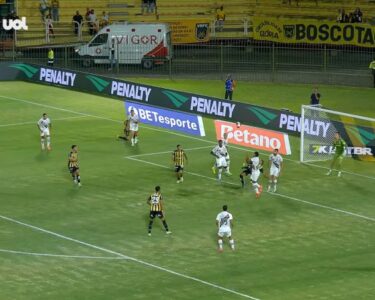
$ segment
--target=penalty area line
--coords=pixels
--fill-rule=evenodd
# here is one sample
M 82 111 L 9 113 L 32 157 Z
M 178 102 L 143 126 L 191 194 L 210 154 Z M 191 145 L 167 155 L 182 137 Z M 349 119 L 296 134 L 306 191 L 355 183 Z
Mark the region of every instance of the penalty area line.
M 3 253 L 21 255 L 33 256 L 46 257 L 70 258 L 79 259 L 87 259 L 108 260 L 116 260 L 127 259 L 117 256 L 113 257 L 99 256 L 76 255 L 65 255 L 61 254 L 43 253 L 20 251 L 5 249 L 0 249 L 0 252 Z
M 135 262 L 142 265 L 152 268 L 187 279 L 197 282 L 201 284 L 215 288 L 239 296 L 249 299 L 256 300 L 261 300 L 258 298 L 256 298 L 246 294 L 227 288 L 218 285 L 207 281 L 202 280 L 198 278 L 187 275 L 153 264 L 147 262 L 133 257 L 128 256 L 123 254 L 106 248 L 89 243 L 70 237 L 39 227 L 26 223 L 17 220 L 6 216 L 0 215 L 1 219 L 41 232 L 66 240 L 94 249 L 117 256 L 118 257 L 126 260 Z
M 349 215 L 353 217 L 361 218 L 370 221 L 375 222 L 375 218 L 370 217 L 344 210 L 324 205 L 308 201 L 293 197 L 277 193 L 268 193 L 268 194 L 280 197 L 294 201 L 301 202 L 309 205 L 318 207 L 323 208 L 344 214 Z M 160 164 L 154 163 L 131 157 L 127 157 L 125 158 L 146 164 L 147 164 L 159 167 L 166 169 L 172 169 L 168 167 Z M 210 177 L 200 174 L 191 172 L 186 172 L 185 170 L 185 173 L 195 176 L 211 180 L 218 181 L 214 178 Z M 239 186 L 238 185 L 231 182 L 222 181 L 224 183 L 237 186 Z

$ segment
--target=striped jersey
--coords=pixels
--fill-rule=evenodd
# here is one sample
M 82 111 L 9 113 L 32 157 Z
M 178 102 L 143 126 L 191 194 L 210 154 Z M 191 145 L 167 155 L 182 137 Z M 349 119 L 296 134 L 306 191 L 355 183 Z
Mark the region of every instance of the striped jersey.
M 70 168 L 75 167 L 77 168 L 79 166 L 78 161 L 78 152 L 73 152 L 72 150 L 69 154 L 68 159 L 69 157 L 68 166 Z
M 152 194 L 149 199 L 150 201 L 150 211 L 155 211 L 159 212 L 162 211 L 162 205 L 161 203 L 162 197 L 161 193 L 156 192 Z
M 183 166 L 185 161 L 185 155 L 184 150 L 180 149 L 182 150 L 174 150 L 173 155 L 173 160 L 176 166 Z

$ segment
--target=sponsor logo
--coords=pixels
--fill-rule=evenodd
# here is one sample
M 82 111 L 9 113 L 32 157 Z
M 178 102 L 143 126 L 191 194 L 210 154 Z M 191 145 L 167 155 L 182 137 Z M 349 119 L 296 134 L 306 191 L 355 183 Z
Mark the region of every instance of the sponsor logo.
M 128 114 L 132 108 L 138 116 L 141 122 L 147 124 L 172 130 L 180 131 L 188 134 L 201 136 L 205 136 L 205 131 L 203 122 L 202 117 L 195 115 L 157 108 L 152 106 L 141 104 L 136 103 L 127 101 L 125 104 L 125 109 Z
M 99 92 L 102 92 L 109 84 L 109 82 L 102 79 L 96 76 L 92 75 L 87 75 L 86 78 L 91 81 L 91 82 Z
M 74 86 L 75 79 L 77 74 L 72 72 L 56 70 L 54 69 L 44 68 L 40 68 L 39 80 L 42 81 L 50 83 L 58 84 L 66 86 Z
M 305 133 L 312 136 L 318 136 L 326 138 L 329 129 L 332 123 L 326 122 L 320 120 L 316 120 L 305 118 L 303 126 Z M 281 112 L 279 122 L 279 128 L 282 129 L 295 132 L 301 132 L 302 125 L 300 116 L 290 115 L 282 113 Z
M 189 98 L 180 94 L 179 93 L 166 90 L 163 90 L 162 93 L 166 95 L 171 101 L 175 107 L 180 108 L 185 102 L 189 100 Z
M 329 154 L 333 154 L 335 153 L 335 149 L 330 145 L 326 145 L 310 144 L 309 146 L 309 150 L 310 154 L 321 155 Z M 371 156 L 373 155 L 372 148 L 366 147 L 361 147 L 349 146 L 345 148 L 346 155 L 349 156 L 353 155 L 366 156 Z
M 252 106 L 254 107 L 250 107 L 247 109 L 254 113 L 259 120 L 264 124 L 262 125 L 267 125 L 273 120 L 277 117 L 277 115 L 266 110 L 258 107 Z
M 289 138 L 287 134 L 269 130 L 244 125 L 240 125 L 239 128 L 236 123 L 227 122 L 218 120 L 215 120 L 215 124 L 216 132 L 217 139 L 221 139 L 224 133 L 228 133 L 228 142 L 231 144 L 239 145 L 251 148 L 263 150 L 271 152 L 276 148 L 279 149 L 279 154 L 290 155 L 291 153 L 291 149 L 289 141 Z
M 365 130 L 366 129 L 350 126 L 347 127 L 348 132 L 356 137 L 362 144 L 367 145 L 371 143 L 375 138 L 375 133 Z
M 217 116 L 231 118 L 233 114 L 234 109 L 236 105 L 228 102 L 221 101 L 203 98 L 201 97 L 192 96 L 191 98 L 190 105 L 190 110 L 193 111 L 206 114 L 213 116 Z
M 256 32 L 260 34 L 258 35 L 263 38 L 270 38 L 279 39 L 280 36 L 282 32 L 282 30 L 278 24 L 272 21 L 266 20 L 265 20 L 259 24 L 255 29 Z
M 10 67 L 18 69 L 24 73 L 28 78 L 32 78 L 38 71 L 39 69 L 29 65 L 20 63 L 18 64 L 14 64 L 10 65 Z
M 284 29 L 284 33 L 285 37 L 290 38 L 288 39 L 292 39 L 294 37 L 295 33 L 295 25 L 284 25 L 283 28 Z
M 136 100 L 148 102 L 149 101 L 149 97 L 152 89 L 147 87 L 142 86 L 135 84 L 116 81 L 112 81 L 111 88 L 111 95 L 114 95 L 127 98 L 127 99 L 131 99 Z
M 343 26 L 326 24 L 317 25 L 313 24 L 295 24 L 295 37 L 297 41 L 306 39 L 312 41 L 331 41 L 336 42 L 340 41 L 351 42 L 355 42 L 359 44 L 365 44 L 374 45 L 374 36 L 373 31 L 371 27 L 367 28 L 366 27 L 349 24 Z
M 207 37 L 208 33 L 209 23 L 197 23 L 195 33 L 197 40 L 205 40 Z
M 2 26 L 4 30 L 12 30 L 12 29 L 17 31 L 20 30 L 28 30 L 28 27 L 26 23 L 26 17 L 22 17 L 21 19 L 3 19 L 2 22 Z

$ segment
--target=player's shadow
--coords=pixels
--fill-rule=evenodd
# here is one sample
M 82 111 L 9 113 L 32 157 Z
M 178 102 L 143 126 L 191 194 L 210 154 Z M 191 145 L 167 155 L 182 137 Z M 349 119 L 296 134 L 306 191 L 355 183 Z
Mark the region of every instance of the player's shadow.
M 35 160 L 39 162 L 43 162 L 48 160 L 49 156 L 49 152 L 41 152 L 43 151 L 39 152 L 35 157 Z

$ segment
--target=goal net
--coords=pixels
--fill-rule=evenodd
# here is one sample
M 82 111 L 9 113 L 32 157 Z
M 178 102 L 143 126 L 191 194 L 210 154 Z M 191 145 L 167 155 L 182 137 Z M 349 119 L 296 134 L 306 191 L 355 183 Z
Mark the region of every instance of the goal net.
M 316 106 L 302 105 L 301 114 L 301 129 L 300 162 L 309 162 L 322 161 L 331 159 L 335 151 L 333 147 L 334 133 L 339 132 L 341 136 L 347 144 L 346 151 L 346 157 L 355 159 L 357 161 L 370 161 L 375 162 L 375 119 L 365 117 L 326 109 Z

